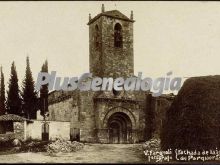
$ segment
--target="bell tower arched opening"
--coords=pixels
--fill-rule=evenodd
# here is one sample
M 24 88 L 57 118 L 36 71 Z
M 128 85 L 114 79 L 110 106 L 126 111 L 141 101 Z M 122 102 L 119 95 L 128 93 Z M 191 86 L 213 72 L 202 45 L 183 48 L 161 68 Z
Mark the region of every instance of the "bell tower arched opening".
M 123 42 L 122 36 L 123 38 L 122 33 L 122 26 L 118 23 L 117 22 L 114 28 L 114 46 L 118 48 L 122 48 Z

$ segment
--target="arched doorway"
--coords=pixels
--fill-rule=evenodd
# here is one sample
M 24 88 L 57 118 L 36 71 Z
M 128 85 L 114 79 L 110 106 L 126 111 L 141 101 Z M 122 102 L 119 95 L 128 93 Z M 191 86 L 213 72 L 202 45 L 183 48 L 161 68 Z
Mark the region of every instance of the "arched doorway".
M 132 124 L 132 123 L 128 115 L 122 112 L 116 112 L 109 117 L 107 125 L 108 126 L 109 134 L 109 142 L 112 143 L 131 143 Z

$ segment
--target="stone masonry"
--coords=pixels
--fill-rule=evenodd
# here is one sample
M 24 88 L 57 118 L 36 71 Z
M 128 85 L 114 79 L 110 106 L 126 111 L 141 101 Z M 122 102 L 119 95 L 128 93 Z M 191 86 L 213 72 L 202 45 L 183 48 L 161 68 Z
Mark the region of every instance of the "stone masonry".
M 171 96 L 163 96 L 163 98 L 152 99 L 150 91 L 119 91 L 121 92 L 113 91 L 96 92 L 90 91 L 81 91 L 77 90 L 69 92 L 57 91 L 49 93 L 49 120 L 56 121 L 69 121 L 71 124 L 70 136 L 78 136 L 80 141 L 106 143 L 134 143 L 144 141 L 153 136 L 154 133 L 159 134 L 161 126 L 161 119 L 162 115 L 169 106 L 173 99 Z M 115 78 L 120 77 L 127 77 L 134 76 L 133 32 L 133 11 L 129 18 L 117 10 L 107 11 L 104 10 L 104 6 L 102 6 L 102 12 L 93 18 L 90 15 L 88 24 L 89 28 L 89 53 L 90 72 L 93 76 L 106 77 L 111 77 Z M 157 122 L 149 121 L 149 115 L 151 111 L 156 113 L 155 117 Z M 150 128 L 154 126 L 154 130 Z M 160 101 L 161 99 L 166 101 Z

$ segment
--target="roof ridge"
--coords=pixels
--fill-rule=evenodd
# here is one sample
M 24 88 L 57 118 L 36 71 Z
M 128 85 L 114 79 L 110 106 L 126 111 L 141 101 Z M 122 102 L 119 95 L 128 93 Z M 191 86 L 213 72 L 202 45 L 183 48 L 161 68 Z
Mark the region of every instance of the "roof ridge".
M 98 14 L 87 23 L 87 25 L 89 25 L 98 19 L 99 17 L 104 16 L 115 18 L 131 22 L 136 22 L 132 19 L 131 19 L 118 10 L 108 10 L 110 11 L 106 11 Z
M 14 114 L 5 114 L 0 116 L 0 121 L 24 121 L 29 120 L 21 116 Z

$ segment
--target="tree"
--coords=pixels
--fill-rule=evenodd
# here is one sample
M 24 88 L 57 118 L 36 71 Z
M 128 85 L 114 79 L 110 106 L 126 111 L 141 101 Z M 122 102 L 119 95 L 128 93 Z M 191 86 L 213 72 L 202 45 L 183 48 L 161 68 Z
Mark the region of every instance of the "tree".
M 19 93 L 20 93 L 18 83 L 17 71 L 16 70 L 15 64 L 13 61 L 11 68 L 11 74 L 10 76 L 8 89 L 7 93 L 8 95 L 6 104 L 7 108 L 7 112 L 11 114 L 21 115 L 22 110 L 21 109 L 21 99 Z
M 45 115 L 48 111 L 48 84 L 44 85 L 43 85 L 40 90 L 40 103 L 41 115 L 45 117 Z M 48 74 L 48 64 L 47 59 L 43 65 L 42 64 L 41 72 L 47 72 Z
M 0 69 L 1 74 L 1 78 L 0 82 L 1 80 L 0 87 L 0 115 L 5 114 L 6 109 L 5 108 L 5 88 L 4 79 L 4 75 L 2 70 L 2 66 Z
M 22 93 L 23 109 L 25 117 L 29 119 L 36 119 L 36 114 L 37 106 L 36 108 L 37 100 L 37 93 L 34 88 L 34 81 L 32 75 L 32 73 L 30 67 L 29 57 L 27 57 L 26 60 L 26 70 L 25 77 L 22 84 Z
M 195 150 L 200 151 L 209 150 L 219 148 L 220 140 L 219 127 L 220 129 L 220 100 L 219 102 L 220 94 L 220 78 L 219 74 L 214 76 L 193 77 L 186 80 L 174 100 L 171 106 L 167 112 L 165 120 L 163 122 L 163 127 L 161 135 L 161 146 L 162 150 L 172 149 L 191 150 Z

